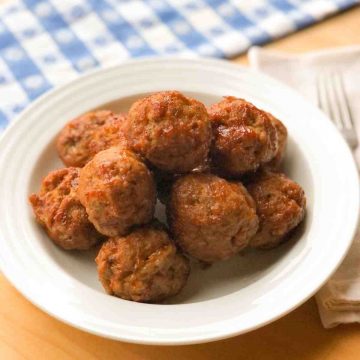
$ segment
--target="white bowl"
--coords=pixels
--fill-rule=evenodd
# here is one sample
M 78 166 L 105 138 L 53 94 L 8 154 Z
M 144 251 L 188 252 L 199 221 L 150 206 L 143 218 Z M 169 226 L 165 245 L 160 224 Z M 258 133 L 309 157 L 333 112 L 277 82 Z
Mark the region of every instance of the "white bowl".
M 301 304 L 323 284 L 338 266 L 349 248 L 357 222 L 359 192 L 357 172 L 349 149 L 330 121 L 318 110 L 289 88 L 265 76 L 242 67 L 217 60 L 152 59 L 131 62 L 115 67 L 95 72 L 48 93 L 30 106 L 5 133 L 0 142 L 0 234 L 1 244 L 0 259 L 2 271 L 20 292 L 40 308 L 59 319 L 79 328 L 105 337 L 144 344 L 185 344 L 205 342 L 243 333 L 273 321 Z M 304 187 L 308 202 L 306 221 L 293 240 L 275 250 L 249 253 L 215 265 L 208 269 L 194 268 L 185 290 L 167 305 L 142 304 L 119 299 L 105 294 L 98 280 L 94 263 L 95 251 L 84 253 L 65 252 L 54 245 L 35 221 L 27 199 L 30 193 L 38 190 L 42 178 L 48 171 L 62 166 L 54 149 L 54 138 L 67 121 L 82 113 L 118 99 L 117 110 L 126 110 L 133 99 L 147 93 L 166 89 L 178 89 L 208 104 L 219 100 L 222 95 L 232 95 L 245 98 L 278 117 L 286 124 L 289 132 L 289 143 L 286 161 L 286 172 Z

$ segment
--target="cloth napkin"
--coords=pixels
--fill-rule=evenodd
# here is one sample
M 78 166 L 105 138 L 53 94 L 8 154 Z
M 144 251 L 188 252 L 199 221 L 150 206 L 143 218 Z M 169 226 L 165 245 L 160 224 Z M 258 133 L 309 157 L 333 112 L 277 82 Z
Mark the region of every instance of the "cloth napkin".
M 341 48 L 309 53 L 302 55 L 290 55 L 266 50 L 256 47 L 250 49 L 249 54 L 250 63 L 254 68 L 277 78 L 298 90 L 311 101 L 316 103 L 316 90 L 315 86 L 317 74 L 324 68 L 338 69 L 343 74 L 346 91 L 357 130 L 359 142 L 360 118 L 360 46 Z M 360 228 L 354 239 L 353 245 L 343 263 L 322 289 L 315 295 L 321 319 L 325 328 L 330 328 L 342 323 L 360 322 Z M 360 147 L 355 152 L 355 158 L 360 170 Z
M 179 0 L 12 0 L 0 7 L 0 131 L 34 99 L 53 87 L 73 79 L 80 74 L 98 67 L 104 67 L 116 64 L 128 58 L 169 54 L 186 55 L 196 55 L 229 58 L 244 51 L 252 45 L 265 43 L 309 25 L 358 3 L 357 0 Z

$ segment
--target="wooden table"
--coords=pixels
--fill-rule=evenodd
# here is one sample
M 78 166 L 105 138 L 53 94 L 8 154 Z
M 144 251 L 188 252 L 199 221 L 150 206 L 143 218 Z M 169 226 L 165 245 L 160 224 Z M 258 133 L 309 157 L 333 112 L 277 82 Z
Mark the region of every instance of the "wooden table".
M 167 360 L 172 359 L 262 359 L 281 359 L 302 360 L 317 359 L 322 360 L 339 359 L 343 360 L 360 359 L 360 325 L 341 326 L 331 330 L 324 330 L 321 325 L 314 299 L 310 300 L 287 316 L 263 328 L 241 336 L 213 343 L 189 346 L 163 347 L 133 345 L 105 339 L 85 333 L 59 322 L 35 307 L 13 288 L 1 274 L 0 277 L 0 359 L 90 359 L 113 359 L 117 358 L 126 360 L 141 359 Z M 356 44 L 360 44 L 360 8 L 359 7 L 326 20 L 321 23 L 268 45 L 268 48 L 292 52 L 300 52 L 329 47 Z M 248 63 L 245 55 L 233 60 L 242 63 Z

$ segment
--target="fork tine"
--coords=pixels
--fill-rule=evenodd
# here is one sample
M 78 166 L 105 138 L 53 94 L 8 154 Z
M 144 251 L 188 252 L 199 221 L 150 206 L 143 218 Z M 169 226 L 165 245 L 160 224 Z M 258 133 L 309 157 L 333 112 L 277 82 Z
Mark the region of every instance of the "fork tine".
M 354 129 L 354 125 L 352 119 L 351 112 L 346 94 L 344 87 L 343 79 L 340 73 L 338 72 L 334 72 L 333 75 L 334 88 L 336 93 L 339 100 L 339 105 L 341 113 L 341 117 L 343 124 L 343 126 L 347 129 Z
M 325 96 L 325 92 L 322 74 L 318 74 L 318 75 L 316 79 L 317 99 L 318 105 L 329 117 L 331 116 L 330 111 L 330 109 L 328 105 L 327 97 Z
M 330 101 L 330 105 L 332 109 L 333 118 L 336 123 L 338 127 L 341 132 L 344 128 L 344 123 L 341 111 L 341 99 L 340 99 L 336 90 L 336 85 L 334 72 L 328 72 L 327 79 L 327 90 L 329 95 Z
M 358 145 L 358 141 L 356 132 L 352 117 L 341 74 L 337 71 L 328 72 L 328 70 L 324 70 L 318 75 L 317 80 L 318 106 L 329 116 L 329 118 L 333 121 L 345 138 L 350 146 L 354 148 Z
M 335 94 L 335 98 L 337 103 L 339 119 L 341 123 L 341 127 L 339 128 L 346 139 L 349 145 L 353 148 L 357 147 L 358 143 L 358 140 L 356 131 L 351 115 L 350 107 L 348 101 L 345 90 L 342 77 L 339 72 L 333 72 L 332 76 L 333 90 Z
M 339 121 L 334 111 L 333 103 L 334 103 L 333 99 L 333 94 L 331 94 L 331 86 L 329 83 L 329 77 L 327 71 L 323 71 L 318 75 L 317 80 L 318 103 L 319 106 L 338 127 L 340 127 Z
M 324 72 L 325 82 L 325 87 L 329 102 L 329 107 L 330 105 L 332 119 L 340 130 L 344 128 L 340 110 L 340 102 L 335 89 L 335 88 L 333 72 L 329 71 Z

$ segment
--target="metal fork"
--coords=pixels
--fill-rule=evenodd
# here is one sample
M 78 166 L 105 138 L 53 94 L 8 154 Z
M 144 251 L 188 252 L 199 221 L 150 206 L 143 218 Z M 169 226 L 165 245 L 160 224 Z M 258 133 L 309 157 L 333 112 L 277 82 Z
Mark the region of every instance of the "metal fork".
M 338 70 L 325 70 L 320 72 L 317 78 L 317 91 L 318 105 L 329 117 L 333 121 L 348 143 L 351 148 L 357 147 L 358 143 L 356 132 L 346 92 L 342 75 Z

